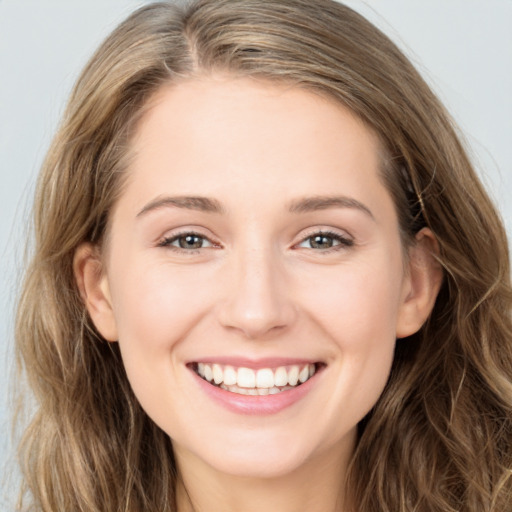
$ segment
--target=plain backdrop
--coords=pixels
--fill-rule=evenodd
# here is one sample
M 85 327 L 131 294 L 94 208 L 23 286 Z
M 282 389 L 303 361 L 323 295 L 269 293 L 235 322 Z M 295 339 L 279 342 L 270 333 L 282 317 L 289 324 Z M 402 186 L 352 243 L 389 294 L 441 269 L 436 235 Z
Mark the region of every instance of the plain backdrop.
M 0 473 L 12 451 L 9 440 L 10 407 L 7 400 L 8 379 L 14 364 L 12 353 L 13 316 L 35 178 L 71 87 L 80 70 L 97 45 L 128 13 L 146 2 L 134 0 L 0 0 L 0 458 Z M 464 133 L 476 166 L 502 212 L 508 231 L 512 234 L 512 204 L 508 199 L 512 190 L 512 0 L 348 0 L 347 4 L 358 10 L 375 23 L 403 48 L 448 107 Z

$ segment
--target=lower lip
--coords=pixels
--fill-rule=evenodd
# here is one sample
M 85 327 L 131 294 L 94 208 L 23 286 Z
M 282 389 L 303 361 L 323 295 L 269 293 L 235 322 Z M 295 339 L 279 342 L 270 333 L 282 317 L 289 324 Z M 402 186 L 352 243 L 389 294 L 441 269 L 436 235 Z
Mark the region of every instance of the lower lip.
M 291 406 L 303 398 L 313 387 L 317 379 L 318 372 L 304 383 L 292 389 L 286 390 L 276 394 L 270 395 L 244 395 L 227 391 L 219 387 L 212 385 L 191 370 L 200 388 L 213 400 L 222 406 L 235 413 L 249 415 L 268 415 L 275 414 Z

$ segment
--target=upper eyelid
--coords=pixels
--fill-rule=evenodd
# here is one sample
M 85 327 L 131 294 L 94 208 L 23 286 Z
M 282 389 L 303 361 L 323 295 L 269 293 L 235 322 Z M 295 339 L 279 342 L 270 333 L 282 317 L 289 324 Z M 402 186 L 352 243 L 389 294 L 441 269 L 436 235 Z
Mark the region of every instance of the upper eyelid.
M 155 247 L 171 251 L 176 254 L 191 255 L 197 254 L 206 249 L 218 249 L 221 245 L 211 240 L 210 238 L 200 234 L 189 231 L 184 232 L 160 238 Z M 205 247 L 189 248 L 179 247 L 178 245 L 174 245 L 180 238 L 188 235 L 193 235 L 208 241 L 209 245 Z
M 181 236 L 190 235 L 194 235 L 206 239 L 215 244 L 220 244 L 217 238 L 211 234 L 207 229 L 208 233 L 203 232 L 204 228 L 198 227 L 187 227 L 183 228 L 170 229 L 166 231 L 160 236 L 158 237 L 157 241 L 173 239 L 178 238 Z
M 209 237 L 195 232 L 182 232 L 184 233 L 180 233 L 162 237 L 161 241 L 169 243 L 169 242 L 173 242 L 183 237 L 187 236 L 192 235 L 205 240 L 209 242 L 212 246 L 220 246 L 220 244 Z
M 291 249 L 300 249 L 300 245 L 315 236 L 320 235 L 333 238 L 338 239 L 339 243 L 327 249 L 320 250 L 311 248 L 312 250 L 324 253 L 337 250 L 341 248 L 348 248 L 355 245 L 355 239 L 351 234 L 344 230 L 340 230 L 339 228 L 323 227 L 322 228 L 314 227 L 300 235 L 299 239 L 291 245 Z
M 347 231 L 343 229 L 330 227 L 324 226 L 326 227 L 314 227 L 303 230 L 298 236 L 300 242 L 315 235 L 320 234 L 337 237 L 354 241 L 354 236 Z
M 335 237 L 349 241 L 354 242 L 354 237 L 347 231 L 343 229 L 325 226 L 319 227 L 315 226 L 310 228 L 303 229 L 296 237 L 291 246 L 295 246 L 313 236 L 320 234 Z M 158 238 L 157 243 L 160 244 L 167 241 L 174 240 L 182 236 L 189 235 L 194 235 L 205 239 L 215 246 L 224 246 L 215 236 L 203 232 L 201 228 L 190 227 L 181 229 L 177 228 L 178 230 L 174 232 L 171 230 Z

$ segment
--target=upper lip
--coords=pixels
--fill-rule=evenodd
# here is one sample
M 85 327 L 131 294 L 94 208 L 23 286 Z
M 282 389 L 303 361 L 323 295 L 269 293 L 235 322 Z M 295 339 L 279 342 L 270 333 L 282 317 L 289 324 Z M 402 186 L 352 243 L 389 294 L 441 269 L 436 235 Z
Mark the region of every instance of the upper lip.
M 235 367 L 242 367 L 257 370 L 263 368 L 275 368 L 283 366 L 300 365 L 313 364 L 323 362 L 318 359 L 310 358 L 271 357 L 268 357 L 255 359 L 231 356 L 212 356 L 210 357 L 202 357 L 189 362 L 189 364 L 199 363 L 229 365 Z

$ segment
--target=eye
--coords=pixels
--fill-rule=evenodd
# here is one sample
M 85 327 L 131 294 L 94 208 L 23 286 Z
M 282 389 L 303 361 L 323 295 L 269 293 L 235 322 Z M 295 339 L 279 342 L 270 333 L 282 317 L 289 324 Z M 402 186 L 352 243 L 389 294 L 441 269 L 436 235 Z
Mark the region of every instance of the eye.
M 350 239 L 337 233 L 327 232 L 318 232 L 309 236 L 297 245 L 298 247 L 325 251 L 331 249 L 350 247 L 355 243 Z
M 160 247 L 169 247 L 184 250 L 196 250 L 204 248 L 213 247 L 214 245 L 209 239 L 199 234 L 192 232 L 188 232 L 186 233 L 181 233 L 174 236 L 164 238 L 159 244 Z

